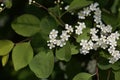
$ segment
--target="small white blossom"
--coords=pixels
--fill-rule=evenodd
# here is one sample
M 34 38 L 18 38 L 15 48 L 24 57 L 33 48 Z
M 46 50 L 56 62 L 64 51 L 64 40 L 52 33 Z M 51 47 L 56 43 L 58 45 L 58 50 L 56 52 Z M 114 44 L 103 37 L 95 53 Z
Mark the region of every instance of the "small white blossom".
M 52 43 L 48 43 L 47 46 L 49 46 L 49 49 L 55 48 L 55 45 Z
M 70 35 L 68 35 L 66 31 L 62 31 L 62 34 L 60 36 L 61 40 L 64 41 L 68 41 L 68 37 L 69 39 Z
M 108 58 L 110 59 L 109 62 L 109 63 L 114 64 L 118 59 L 119 58 L 110 57 L 112 58 Z
M 66 10 L 68 10 L 69 6 L 70 5 L 65 6 L 64 10 L 65 9 Z
M 78 18 L 81 19 L 85 19 L 85 13 L 83 11 L 79 11 L 81 12 L 78 12 Z
M 90 5 L 90 9 L 91 11 L 95 11 L 96 9 L 99 5 L 98 3 L 95 3 Z
M 95 28 L 91 28 L 93 29 L 90 29 L 90 34 L 94 35 L 99 31 Z
M 84 7 L 83 12 L 85 15 L 86 16 L 92 15 L 90 13 L 91 11 L 88 6 L 87 8 L 85 8 Z
M 85 27 L 86 29 L 86 27 L 85 23 L 81 22 L 78 22 L 79 25 L 74 27 L 76 28 L 75 32 L 77 35 L 83 34 L 82 33 L 82 31 Z
M 100 38 L 96 35 L 92 35 L 91 37 L 92 41 L 98 41 L 99 39 Z
M 73 30 L 72 26 L 71 26 L 67 24 L 65 24 L 65 28 L 67 33 L 72 33 L 73 31 Z
M 55 38 L 58 36 L 58 31 L 54 29 L 50 32 L 49 37 L 50 39 Z

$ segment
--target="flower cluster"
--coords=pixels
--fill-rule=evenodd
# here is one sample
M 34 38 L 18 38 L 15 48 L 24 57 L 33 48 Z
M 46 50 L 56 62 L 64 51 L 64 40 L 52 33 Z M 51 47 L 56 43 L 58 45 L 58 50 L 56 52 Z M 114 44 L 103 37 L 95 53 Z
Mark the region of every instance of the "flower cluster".
M 91 49 L 92 50 L 97 50 L 99 48 L 107 50 L 110 53 L 111 57 L 109 59 L 109 63 L 114 63 L 118 60 L 120 59 L 120 51 L 119 51 L 116 49 L 117 45 L 117 40 L 119 39 L 120 35 L 116 30 L 116 32 L 112 32 L 112 27 L 110 25 L 106 25 L 102 22 L 101 17 L 101 11 L 99 7 L 98 8 L 99 4 L 97 3 L 95 3 L 85 8 L 83 8 L 83 10 L 78 12 L 78 14 L 77 14 L 79 19 L 84 19 L 88 16 L 91 16 L 92 14 L 91 15 L 92 11 L 94 15 L 93 16 L 95 24 L 96 24 L 95 27 L 91 28 L 90 31 L 90 36 L 89 40 L 82 39 L 80 42 L 80 53 L 85 55 L 89 53 Z M 55 48 L 53 47 L 58 46 L 63 47 L 66 43 L 73 32 L 77 35 L 79 36 L 80 35 L 83 33 L 83 29 L 87 28 L 86 27 L 85 23 L 83 22 L 78 22 L 74 29 L 73 28 L 73 27 L 67 24 L 65 24 L 65 29 L 67 30 L 62 31 L 62 33 L 59 38 L 58 35 L 58 31 L 54 29 L 50 32 L 49 36 L 50 40 L 48 41 L 48 45 L 50 49 Z
M 58 46 L 62 47 L 66 44 L 66 40 L 67 42 L 69 38 L 71 33 L 73 32 L 73 30 L 72 26 L 71 26 L 67 24 L 66 23 L 65 28 L 67 30 L 63 30 L 61 35 L 60 36 L 59 38 L 58 35 L 58 31 L 54 29 L 50 32 L 49 36 L 50 40 L 48 41 L 48 45 L 50 49 L 55 48 L 53 47 Z

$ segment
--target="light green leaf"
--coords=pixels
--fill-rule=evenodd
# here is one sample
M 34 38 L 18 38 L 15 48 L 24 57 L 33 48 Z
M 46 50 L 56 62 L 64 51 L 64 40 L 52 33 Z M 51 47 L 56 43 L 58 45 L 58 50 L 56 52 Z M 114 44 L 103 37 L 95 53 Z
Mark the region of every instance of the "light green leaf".
M 0 56 L 7 55 L 12 49 L 14 45 L 14 43 L 12 41 L 8 40 L 0 40 Z
M 88 80 L 93 76 L 91 74 L 87 73 L 80 73 L 76 75 L 73 79 L 74 80 Z
M 114 71 L 115 79 L 116 80 L 120 80 L 120 70 L 116 71 Z
M 12 24 L 12 27 L 14 31 L 20 35 L 27 37 L 33 36 L 35 34 L 40 31 L 40 22 L 38 18 L 32 15 L 28 14 L 25 14 L 19 17 L 15 20 L 14 21 Z
M 12 0 L 5 0 L 6 9 L 7 8 L 11 8 L 12 6 Z
M 23 42 L 25 43 L 20 43 L 16 44 L 16 45 L 13 50 L 12 53 L 12 58 L 14 67 L 16 71 L 20 70 L 20 69 L 25 67 L 29 64 L 33 57 L 33 50 L 30 44 L 30 42 Z
M 43 52 L 38 53 L 33 59 L 29 65 L 31 70 L 35 73 L 37 77 L 41 78 L 45 78 L 49 77 L 53 70 L 54 66 L 54 56 L 52 52 L 48 52 L 48 53 L 41 51 Z
M 61 48 L 56 50 L 56 57 L 60 60 L 69 61 L 71 58 L 71 53 L 70 44 L 68 42 L 66 45 Z
M 7 64 L 9 57 L 9 55 L 9 54 L 2 57 L 2 66 L 5 66 Z
M 72 3 L 71 2 L 69 9 L 68 7 L 68 11 L 72 10 L 79 9 L 83 7 L 87 6 L 92 3 L 92 1 L 82 0 L 73 0 Z
M 77 36 L 76 41 L 79 42 L 83 39 L 88 40 L 90 37 L 90 35 L 88 35 L 90 31 L 90 28 L 85 28 L 84 30 L 83 28 L 83 33 L 81 35 Z
M 71 50 L 71 54 L 74 55 L 79 53 L 79 49 L 78 51 L 77 46 L 73 45 L 70 45 Z

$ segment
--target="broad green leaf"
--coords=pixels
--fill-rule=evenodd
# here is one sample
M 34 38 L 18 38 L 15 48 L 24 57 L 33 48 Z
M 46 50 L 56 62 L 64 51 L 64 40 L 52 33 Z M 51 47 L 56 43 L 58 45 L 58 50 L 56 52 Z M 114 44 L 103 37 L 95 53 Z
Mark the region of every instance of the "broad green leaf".
M 74 55 L 79 53 L 79 49 L 78 51 L 77 46 L 73 45 L 70 45 L 71 50 L 71 54 Z
M 115 80 L 120 80 L 120 70 L 116 71 L 113 72 L 115 76 Z
M 36 55 L 33 59 L 29 65 L 30 69 L 35 73 L 37 77 L 41 78 L 45 78 L 49 77 L 53 70 L 54 66 L 54 56 L 52 52 L 48 52 L 48 53 L 42 51 Z
M 68 7 L 68 11 L 72 10 L 79 9 L 83 7 L 87 6 L 92 3 L 92 1 L 82 0 L 73 0 L 72 3 L 71 2 L 69 9 Z
M 117 24 L 118 26 L 117 16 L 110 14 L 109 14 L 105 12 L 103 12 L 102 17 L 103 21 L 107 24 L 112 26 L 114 32 L 115 28 L 116 30 Z M 114 20 L 114 21 L 113 22 L 113 20 Z
M 32 15 L 28 14 L 25 14 L 19 17 L 15 20 L 13 21 L 12 26 L 13 30 L 20 35 L 27 37 L 33 36 L 35 34 L 40 31 L 40 22 L 38 18 Z
M 5 0 L 5 4 L 7 8 L 11 8 L 12 6 L 12 0 Z
M 9 54 L 2 57 L 2 66 L 5 66 L 7 64 L 9 57 L 9 55 Z
M 40 32 L 43 38 L 48 40 L 48 36 L 51 30 L 57 28 L 58 24 L 56 22 L 52 17 L 48 16 L 44 18 L 43 18 L 40 23 L 40 29 L 41 31 Z
M 111 8 L 111 12 L 114 13 L 118 12 L 117 11 L 117 9 L 119 2 L 119 0 L 114 0 L 114 2 Z
M 12 41 L 8 40 L 0 40 L 0 56 L 7 55 L 12 49 L 14 45 L 14 43 Z
M 120 61 L 118 61 L 113 64 L 112 65 L 112 69 L 115 70 L 119 70 L 120 68 Z
M 80 73 L 76 75 L 73 79 L 74 80 L 91 80 L 89 79 L 93 76 L 91 74 L 87 73 Z
M 111 65 L 108 60 L 106 58 L 100 57 L 97 63 L 97 66 L 102 70 L 106 70 L 111 68 L 112 67 L 112 63 Z
M 71 53 L 70 44 L 68 42 L 66 45 L 61 48 L 56 50 L 56 57 L 60 60 L 69 61 L 71 58 Z
M 90 37 L 90 35 L 88 35 L 90 31 L 90 29 L 89 28 L 85 28 L 84 30 L 83 28 L 83 33 L 81 35 L 77 36 L 76 41 L 79 42 L 83 39 L 88 40 Z
M 33 57 L 33 50 L 30 44 L 30 42 L 23 42 L 25 43 L 20 43 L 16 44 L 16 45 L 13 50 L 12 53 L 12 58 L 14 67 L 16 71 L 17 71 L 25 67 L 29 64 Z

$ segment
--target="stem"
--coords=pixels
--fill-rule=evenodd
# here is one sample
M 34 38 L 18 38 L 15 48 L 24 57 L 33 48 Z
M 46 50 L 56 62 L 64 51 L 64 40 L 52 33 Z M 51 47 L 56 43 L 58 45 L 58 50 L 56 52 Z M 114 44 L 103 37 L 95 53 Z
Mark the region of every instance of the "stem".
M 49 10 L 47 10 L 49 9 L 44 6 L 40 4 L 35 1 L 33 4 L 35 4 L 37 7 L 42 8 L 49 12 L 49 13 L 56 21 L 57 22 L 62 26 L 64 26 L 65 23 L 61 20 L 61 18 L 54 14 L 55 13 Z
M 110 78 L 111 70 L 108 70 L 107 80 L 111 79 Z
M 99 80 L 99 78 L 98 67 L 96 67 L 96 72 L 97 80 Z

